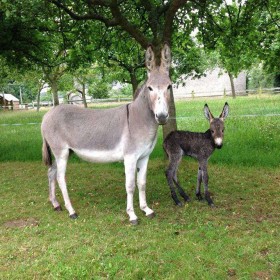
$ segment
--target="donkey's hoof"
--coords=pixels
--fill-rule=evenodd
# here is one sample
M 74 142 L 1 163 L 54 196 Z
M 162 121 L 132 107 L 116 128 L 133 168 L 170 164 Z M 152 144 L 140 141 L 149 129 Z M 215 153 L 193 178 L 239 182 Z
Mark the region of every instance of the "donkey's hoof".
M 215 208 L 216 207 L 214 203 L 210 203 L 209 205 L 211 208 Z
M 75 212 L 73 215 L 72 213 L 69 217 L 72 219 L 77 219 L 78 217 L 78 216 Z
M 197 199 L 200 201 L 204 200 L 203 199 L 202 195 L 200 194 L 196 194 Z
M 181 207 L 184 205 L 180 202 L 176 202 L 176 206 Z
M 134 226 L 137 225 L 138 225 L 138 220 L 136 219 L 137 220 L 132 220 L 131 219 L 130 224 Z
M 156 216 L 155 212 L 152 212 L 152 213 L 145 216 L 151 219 L 155 217 Z
M 56 207 L 55 206 L 54 211 L 62 211 L 62 207 L 60 205 Z

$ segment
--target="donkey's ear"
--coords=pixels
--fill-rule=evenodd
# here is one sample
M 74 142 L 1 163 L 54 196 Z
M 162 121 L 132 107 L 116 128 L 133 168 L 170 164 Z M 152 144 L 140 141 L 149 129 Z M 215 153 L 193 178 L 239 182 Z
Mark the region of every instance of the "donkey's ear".
M 211 122 L 212 119 L 214 118 L 207 104 L 205 104 L 204 107 L 204 114 L 207 119 Z
M 155 60 L 155 56 L 151 45 L 147 48 L 145 56 L 145 63 L 148 70 L 151 71 L 155 68 L 156 64 Z
M 219 117 L 220 118 L 224 120 L 228 115 L 229 113 L 229 106 L 227 102 L 226 102 L 223 108 L 222 112 Z
M 169 45 L 166 43 L 165 43 L 161 51 L 161 62 L 160 67 L 164 69 L 165 71 L 169 72 L 169 71 L 171 64 L 171 51 Z

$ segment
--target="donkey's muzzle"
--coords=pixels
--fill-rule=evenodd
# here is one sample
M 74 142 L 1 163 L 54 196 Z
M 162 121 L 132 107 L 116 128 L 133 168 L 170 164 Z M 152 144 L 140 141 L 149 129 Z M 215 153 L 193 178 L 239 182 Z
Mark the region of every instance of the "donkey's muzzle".
M 223 145 L 224 144 L 218 144 L 220 145 L 216 145 L 217 150 L 218 149 L 221 149 Z
M 162 125 L 166 124 L 169 118 L 169 114 L 157 114 L 156 113 L 155 118 L 158 124 Z

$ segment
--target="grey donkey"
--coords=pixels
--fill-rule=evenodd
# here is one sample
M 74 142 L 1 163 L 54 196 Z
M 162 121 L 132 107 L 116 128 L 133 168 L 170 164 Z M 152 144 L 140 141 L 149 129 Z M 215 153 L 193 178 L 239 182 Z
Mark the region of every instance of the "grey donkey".
M 169 164 L 166 172 L 166 176 L 170 189 L 173 200 L 178 206 L 182 206 L 182 204 L 175 193 L 174 182 L 180 194 L 186 202 L 190 200 L 188 196 L 184 191 L 180 185 L 177 178 L 177 171 L 183 155 L 198 159 L 199 165 L 197 179 L 196 196 L 199 200 L 203 200 L 200 189 L 202 180 L 203 181 L 204 187 L 205 198 L 209 205 L 210 206 L 215 206 L 208 190 L 208 175 L 207 168 L 208 160 L 216 148 L 221 149 L 223 144 L 224 130 L 224 121 L 229 112 L 229 104 L 226 102 L 220 115 L 219 118 L 214 118 L 207 104 L 204 107 L 204 111 L 205 117 L 210 121 L 210 128 L 204 133 L 185 131 L 172 131 L 165 139 L 163 143 L 163 147 L 169 159 Z

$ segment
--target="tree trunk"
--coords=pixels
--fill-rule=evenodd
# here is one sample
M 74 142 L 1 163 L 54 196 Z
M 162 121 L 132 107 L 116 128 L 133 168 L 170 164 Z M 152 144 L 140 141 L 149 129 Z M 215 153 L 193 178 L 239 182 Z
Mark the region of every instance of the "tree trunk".
M 231 86 L 232 96 L 234 98 L 236 98 L 235 88 L 232 74 L 229 72 L 228 73 L 228 74 L 230 81 Z
M 82 83 L 82 98 L 84 106 L 84 108 L 87 108 L 87 104 L 85 92 L 85 83 Z
M 278 74 L 275 74 L 274 81 L 274 87 L 280 87 L 280 73 L 276 73 Z
M 169 112 L 169 116 L 170 116 L 168 121 L 167 124 L 163 125 L 163 139 L 165 139 L 168 134 L 172 131 L 177 130 L 176 113 L 175 102 L 174 100 L 173 89 L 171 86 L 170 97 Z
M 51 83 L 51 88 L 53 96 L 53 105 L 55 106 L 59 105 L 58 90 L 58 88 L 57 81 L 52 80 Z
M 36 111 L 39 112 L 40 108 L 40 96 L 41 94 L 40 89 L 37 95 L 37 107 Z
M 137 90 L 138 86 L 138 83 L 136 75 L 134 71 L 131 71 L 130 74 L 130 78 L 132 86 L 133 94 L 133 99 L 137 98 L 136 97 L 136 94 L 135 94 Z

